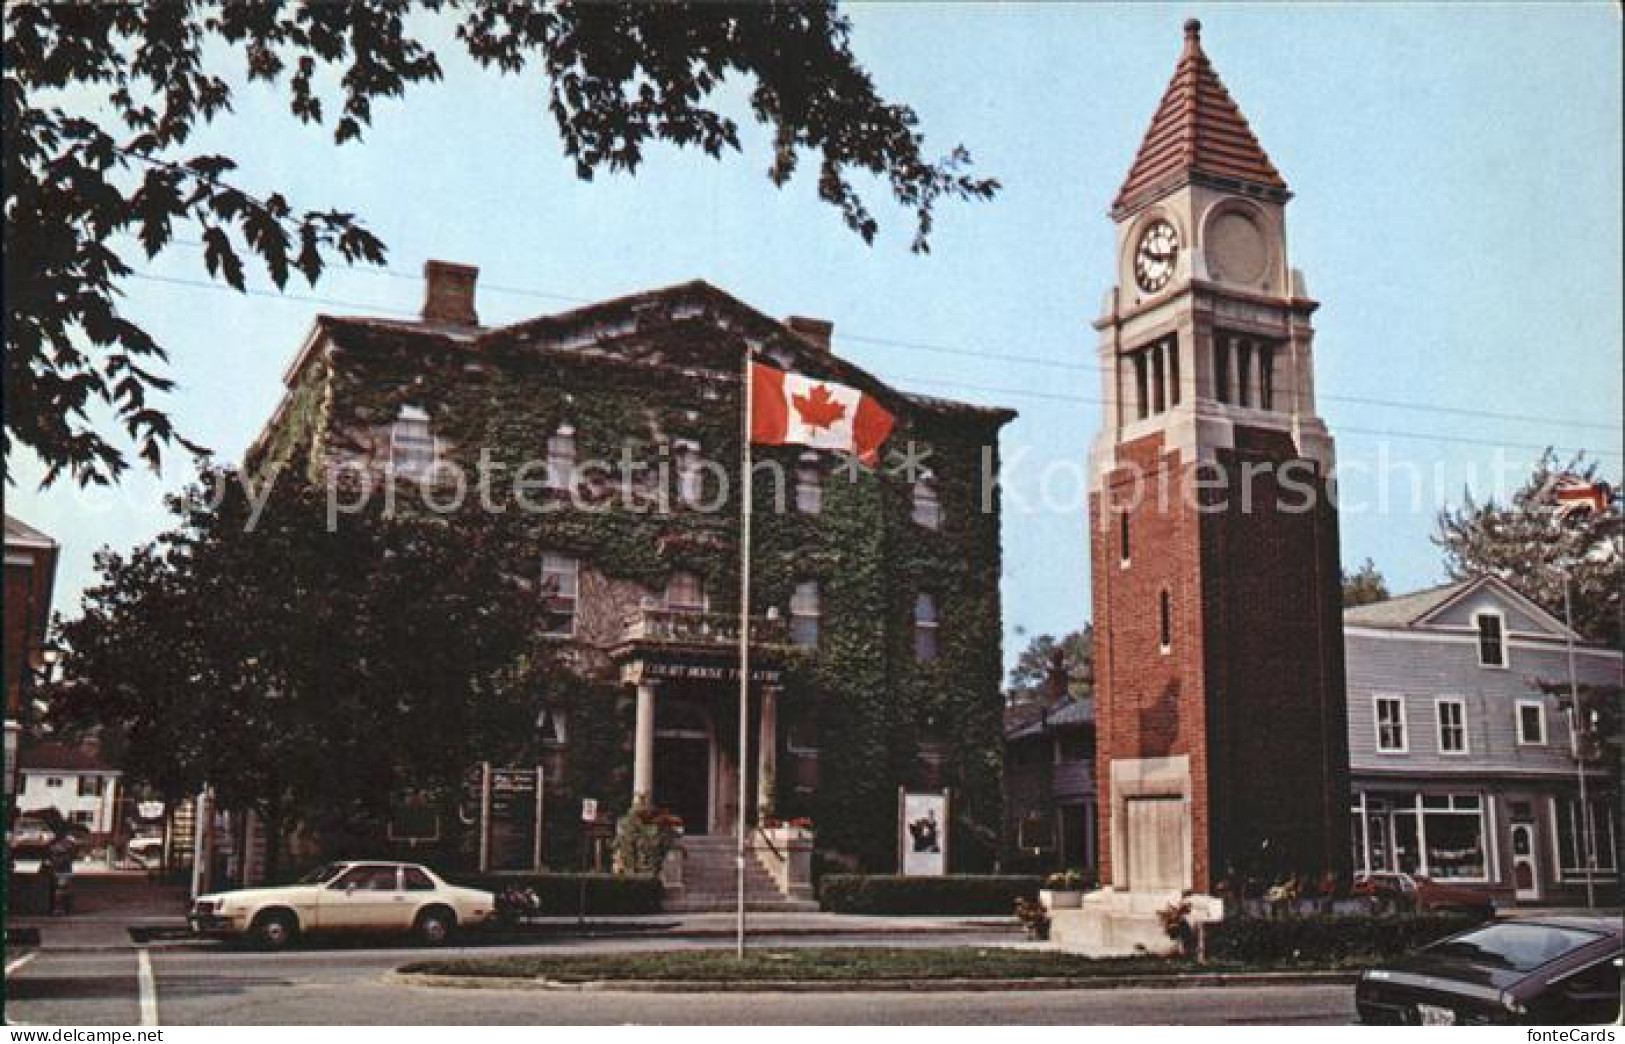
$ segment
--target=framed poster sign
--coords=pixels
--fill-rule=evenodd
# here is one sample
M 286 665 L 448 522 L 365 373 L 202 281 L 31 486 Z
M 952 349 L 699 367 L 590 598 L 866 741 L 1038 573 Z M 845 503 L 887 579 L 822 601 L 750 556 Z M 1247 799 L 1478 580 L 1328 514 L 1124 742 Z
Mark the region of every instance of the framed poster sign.
M 948 873 L 950 792 L 911 792 L 899 789 L 899 872 L 906 876 L 939 876 Z

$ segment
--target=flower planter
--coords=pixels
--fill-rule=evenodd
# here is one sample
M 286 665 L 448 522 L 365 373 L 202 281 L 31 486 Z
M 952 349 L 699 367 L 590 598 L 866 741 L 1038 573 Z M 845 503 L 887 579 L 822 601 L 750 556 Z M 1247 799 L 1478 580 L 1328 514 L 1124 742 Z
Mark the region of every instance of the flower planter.
M 1075 908 L 1082 907 L 1083 890 L 1060 890 L 1042 889 L 1038 892 L 1040 901 L 1048 910 Z

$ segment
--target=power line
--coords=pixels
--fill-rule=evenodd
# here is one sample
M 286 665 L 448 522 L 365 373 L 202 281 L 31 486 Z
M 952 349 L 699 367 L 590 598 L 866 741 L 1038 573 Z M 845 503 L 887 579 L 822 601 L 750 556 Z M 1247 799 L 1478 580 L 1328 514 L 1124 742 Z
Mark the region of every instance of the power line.
M 1594 456 L 1625 457 L 1625 452 L 1539 445 L 1399 429 L 1372 429 L 1339 425 L 1340 433 L 1441 443 L 1542 451 L 1548 448 L 1566 454 L 1584 451 Z M 901 383 L 948 387 L 989 394 L 1100 406 L 1105 404 L 1103 399 L 1018 387 L 997 387 L 937 378 L 912 376 L 891 372 L 885 379 Z M 255 297 L 301 303 L 312 303 L 416 318 L 417 312 L 350 300 L 264 290 L 247 289 L 242 292 Z M 129 278 L 159 283 L 215 291 L 235 291 L 230 286 L 216 282 L 135 272 Z M 1554 419 L 1417 405 L 1412 407 L 1492 419 L 1510 419 L 1550 424 Z M 1578 421 L 1563 421 L 1571 426 L 1617 430 L 1610 426 Z M 948 349 L 956 353 L 997 360 L 1002 357 L 960 349 Z M 1368 400 L 1343 397 L 1338 400 L 1380 405 L 1388 404 L 1381 400 Z M 384 269 L 381 274 L 417 280 L 421 277 Z M 883 340 L 847 334 L 854 340 Z M 525 291 L 534 297 L 541 292 Z

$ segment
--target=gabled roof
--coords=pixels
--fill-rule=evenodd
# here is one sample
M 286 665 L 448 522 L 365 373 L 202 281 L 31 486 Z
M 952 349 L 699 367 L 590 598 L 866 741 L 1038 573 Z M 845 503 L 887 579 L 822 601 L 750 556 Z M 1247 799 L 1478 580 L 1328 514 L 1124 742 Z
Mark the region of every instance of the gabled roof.
M 54 540 L 42 532 L 5 513 L 4 521 L 5 545 L 10 546 L 23 546 L 43 548 L 54 548 L 58 546 Z
M 1476 592 L 1488 590 L 1557 637 L 1565 637 L 1570 633 L 1565 624 L 1494 574 L 1481 574 L 1460 581 L 1396 597 L 1386 601 L 1345 609 L 1343 615 L 1344 625 L 1396 629 L 1430 626 L 1452 606 Z
M 1259 190 L 1264 196 L 1283 202 L 1291 197 L 1289 188 L 1264 151 L 1244 117 L 1215 72 L 1200 43 L 1200 23 L 1193 18 L 1185 23 L 1185 45 L 1174 73 L 1111 209 L 1114 218 L 1191 180 L 1207 180 L 1227 187 L 1242 186 Z
M 69 744 L 58 742 L 29 742 L 25 739 L 17 755 L 19 768 L 26 770 L 106 773 L 118 771 L 103 760 L 99 752 L 92 744 Z
M 1049 710 L 1047 714 L 1040 714 L 1038 719 L 1012 728 L 1007 728 L 1006 740 L 1021 739 L 1039 735 L 1053 729 L 1092 726 L 1095 720 L 1095 707 L 1093 698 L 1070 699 Z

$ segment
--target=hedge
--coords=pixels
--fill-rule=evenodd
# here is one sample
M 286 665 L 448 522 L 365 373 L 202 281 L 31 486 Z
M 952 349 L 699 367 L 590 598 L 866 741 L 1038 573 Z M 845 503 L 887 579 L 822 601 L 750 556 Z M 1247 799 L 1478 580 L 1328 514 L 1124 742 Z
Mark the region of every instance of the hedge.
M 821 908 L 830 912 L 888 915 L 934 914 L 973 914 L 1010 915 L 1017 898 L 1035 899 L 1040 883 L 1039 876 L 960 875 L 935 877 L 907 877 L 896 875 L 867 875 L 833 874 L 821 878 L 818 895 Z
M 545 873 L 539 874 L 505 873 L 462 875 L 455 884 L 496 892 L 513 888 L 533 888 L 541 900 L 541 916 L 567 916 L 576 914 L 580 908 L 583 881 L 586 885 L 586 913 L 600 915 L 632 915 L 658 913 L 661 905 L 662 884 L 654 875 L 622 875 L 598 873 Z
M 1255 963 L 1297 962 L 1327 964 L 1387 959 L 1404 955 L 1424 945 L 1482 923 L 1482 919 L 1456 914 L 1362 915 L 1357 914 L 1282 918 L 1234 917 L 1207 926 L 1205 933 L 1206 954 L 1210 960 Z

